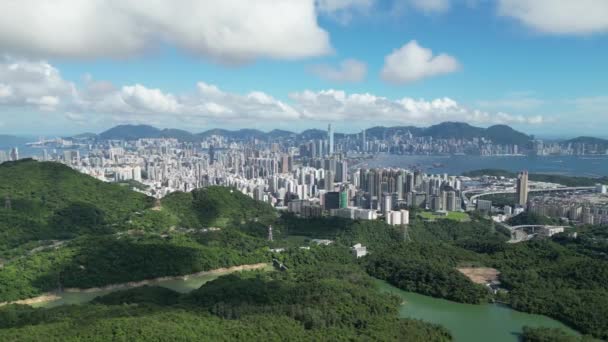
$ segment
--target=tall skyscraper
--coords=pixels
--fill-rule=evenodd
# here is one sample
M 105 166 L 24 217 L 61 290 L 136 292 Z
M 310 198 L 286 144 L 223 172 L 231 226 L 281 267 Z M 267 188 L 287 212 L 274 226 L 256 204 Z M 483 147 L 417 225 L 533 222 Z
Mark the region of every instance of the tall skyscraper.
M 209 156 L 209 165 L 213 165 L 214 163 L 215 157 L 215 153 L 213 145 L 210 145 L 209 148 L 209 152 L 208 150 Z
M 331 192 L 326 192 L 324 196 L 324 206 L 325 210 L 338 209 L 340 208 L 340 192 L 329 191 Z
M 456 193 L 453 191 L 447 191 L 446 194 L 447 195 L 446 202 L 446 206 L 445 210 L 448 211 L 456 211 L 457 209 Z
M 280 167 L 281 173 L 287 173 L 290 171 L 289 162 L 289 155 L 283 155 L 281 158 L 281 169 Z
M 361 134 L 362 134 L 361 147 L 361 151 L 365 152 L 366 150 L 366 130 L 364 129 Z
M 519 174 L 517 181 L 516 192 L 518 203 L 520 206 L 524 206 L 524 208 L 527 204 L 528 198 L 528 171 L 524 171 Z
M 331 124 L 329 124 L 328 126 L 328 130 L 329 148 L 329 155 L 333 155 L 334 153 L 334 134 L 333 129 Z
M 410 193 L 415 191 L 415 178 L 414 174 L 410 173 L 409 172 L 406 176 L 405 191 L 406 193 Z
M 326 171 L 325 176 L 325 189 L 328 191 L 333 191 L 334 185 L 334 178 L 335 176 L 333 172 L 331 171 Z
M 10 157 L 12 161 L 16 161 L 19 160 L 19 155 L 18 148 L 16 147 L 11 150 Z

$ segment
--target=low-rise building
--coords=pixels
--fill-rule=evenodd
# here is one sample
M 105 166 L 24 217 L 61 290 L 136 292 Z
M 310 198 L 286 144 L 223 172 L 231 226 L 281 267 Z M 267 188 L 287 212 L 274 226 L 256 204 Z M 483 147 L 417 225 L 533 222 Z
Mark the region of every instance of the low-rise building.
M 362 246 L 360 243 L 356 243 L 351 249 L 351 250 L 353 254 L 356 258 L 360 258 L 367 255 L 367 250 L 365 246 Z

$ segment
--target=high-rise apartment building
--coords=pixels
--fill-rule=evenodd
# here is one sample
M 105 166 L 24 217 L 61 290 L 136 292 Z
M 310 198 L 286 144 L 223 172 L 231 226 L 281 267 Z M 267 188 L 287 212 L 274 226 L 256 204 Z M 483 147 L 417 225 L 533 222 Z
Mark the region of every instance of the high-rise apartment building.
M 519 205 L 524 207 L 527 205 L 528 199 L 528 171 L 524 171 L 519 174 L 517 181 L 516 189 L 516 193 L 517 199 Z
M 364 129 L 361 134 L 362 135 L 361 144 L 361 151 L 365 152 L 366 150 L 366 130 Z
M 330 156 L 334 154 L 334 134 L 333 129 L 331 124 L 329 124 L 328 127 L 328 131 L 329 149 L 329 154 Z

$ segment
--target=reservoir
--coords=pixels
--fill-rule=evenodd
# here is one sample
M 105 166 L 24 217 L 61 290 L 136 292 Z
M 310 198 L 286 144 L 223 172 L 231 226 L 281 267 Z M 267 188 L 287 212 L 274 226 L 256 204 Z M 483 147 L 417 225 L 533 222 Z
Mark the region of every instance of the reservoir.
M 400 317 L 417 319 L 442 325 L 449 330 L 455 341 L 481 341 L 504 342 L 519 342 L 518 336 L 522 333 L 524 326 L 538 327 L 561 328 L 575 335 L 579 334 L 562 323 L 545 316 L 523 313 L 498 304 L 488 304 L 478 305 L 464 304 L 435 298 L 401 290 L 383 281 L 377 280 L 379 290 L 399 296 L 404 301 L 399 310 Z
M 153 280 L 146 285 L 150 286 L 160 286 L 182 293 L 187 293 L 199 288 L 204 284 L 221 276 L 235 272 L 234 270 L 228 270 L 221 272 L 216 272 L 200 275 L 190 276 L 186 279 Z M 101 296 L 120 290 L 124 290 L 124 288 L 120 289 L 112 289 L 95 291 L 71 292 L 64 292 L 56 295 L 60 298 L 54 300 L 31 305 L 34 307 L 50 308 L 65 305 L 86 303 L 97 297 Z M 265 270 L 273 269 L 269 266 Z
M 573 334 L 578 335 L 578 333 L 561 323 L 546 316 L 529 314 L 516 311 L 502 305 L 494 304 L 473 305 L 469 304 L 464 304 L 403 291 L 383 281 L 377 280 L 377 284 L 380 291 L 390 293 L 402 297 L 403 303 L 399 310 L 400 317 L 417 319 L 441 325 L 448 329 L 456 341 L 473 341 L 516 342 L 524 326 L 561 328 Z M 187 293 L 198 288 L 204 284 L 226 274 L 234 272 L 229 271 L 192 276 L 185 279 L 177 279 L 150 281 L 148 285 L 165 287 L 181 293 Z M 84 303 L 117 290 L 113 289 L 90 292 L 67 292 L 59 294 L 59 298 L 52 301 L 35 304 L 31 306 L 49 308 L 64 305 Z M 270 266 L 264 270 L 271 270 Z

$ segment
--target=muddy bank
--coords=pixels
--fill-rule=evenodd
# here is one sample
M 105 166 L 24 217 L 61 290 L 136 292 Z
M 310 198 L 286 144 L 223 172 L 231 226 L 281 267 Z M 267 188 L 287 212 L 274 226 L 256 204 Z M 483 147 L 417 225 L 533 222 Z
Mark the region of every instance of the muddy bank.
M 61 298 L 56 294 L 54 293 L 47 293 L 40 296 L 35 297 L 26 299 L 9 302 L 2 302 L 0 303 L 0 307 L 11 304 L 30 305 L 42 303 L 57 300 Z

